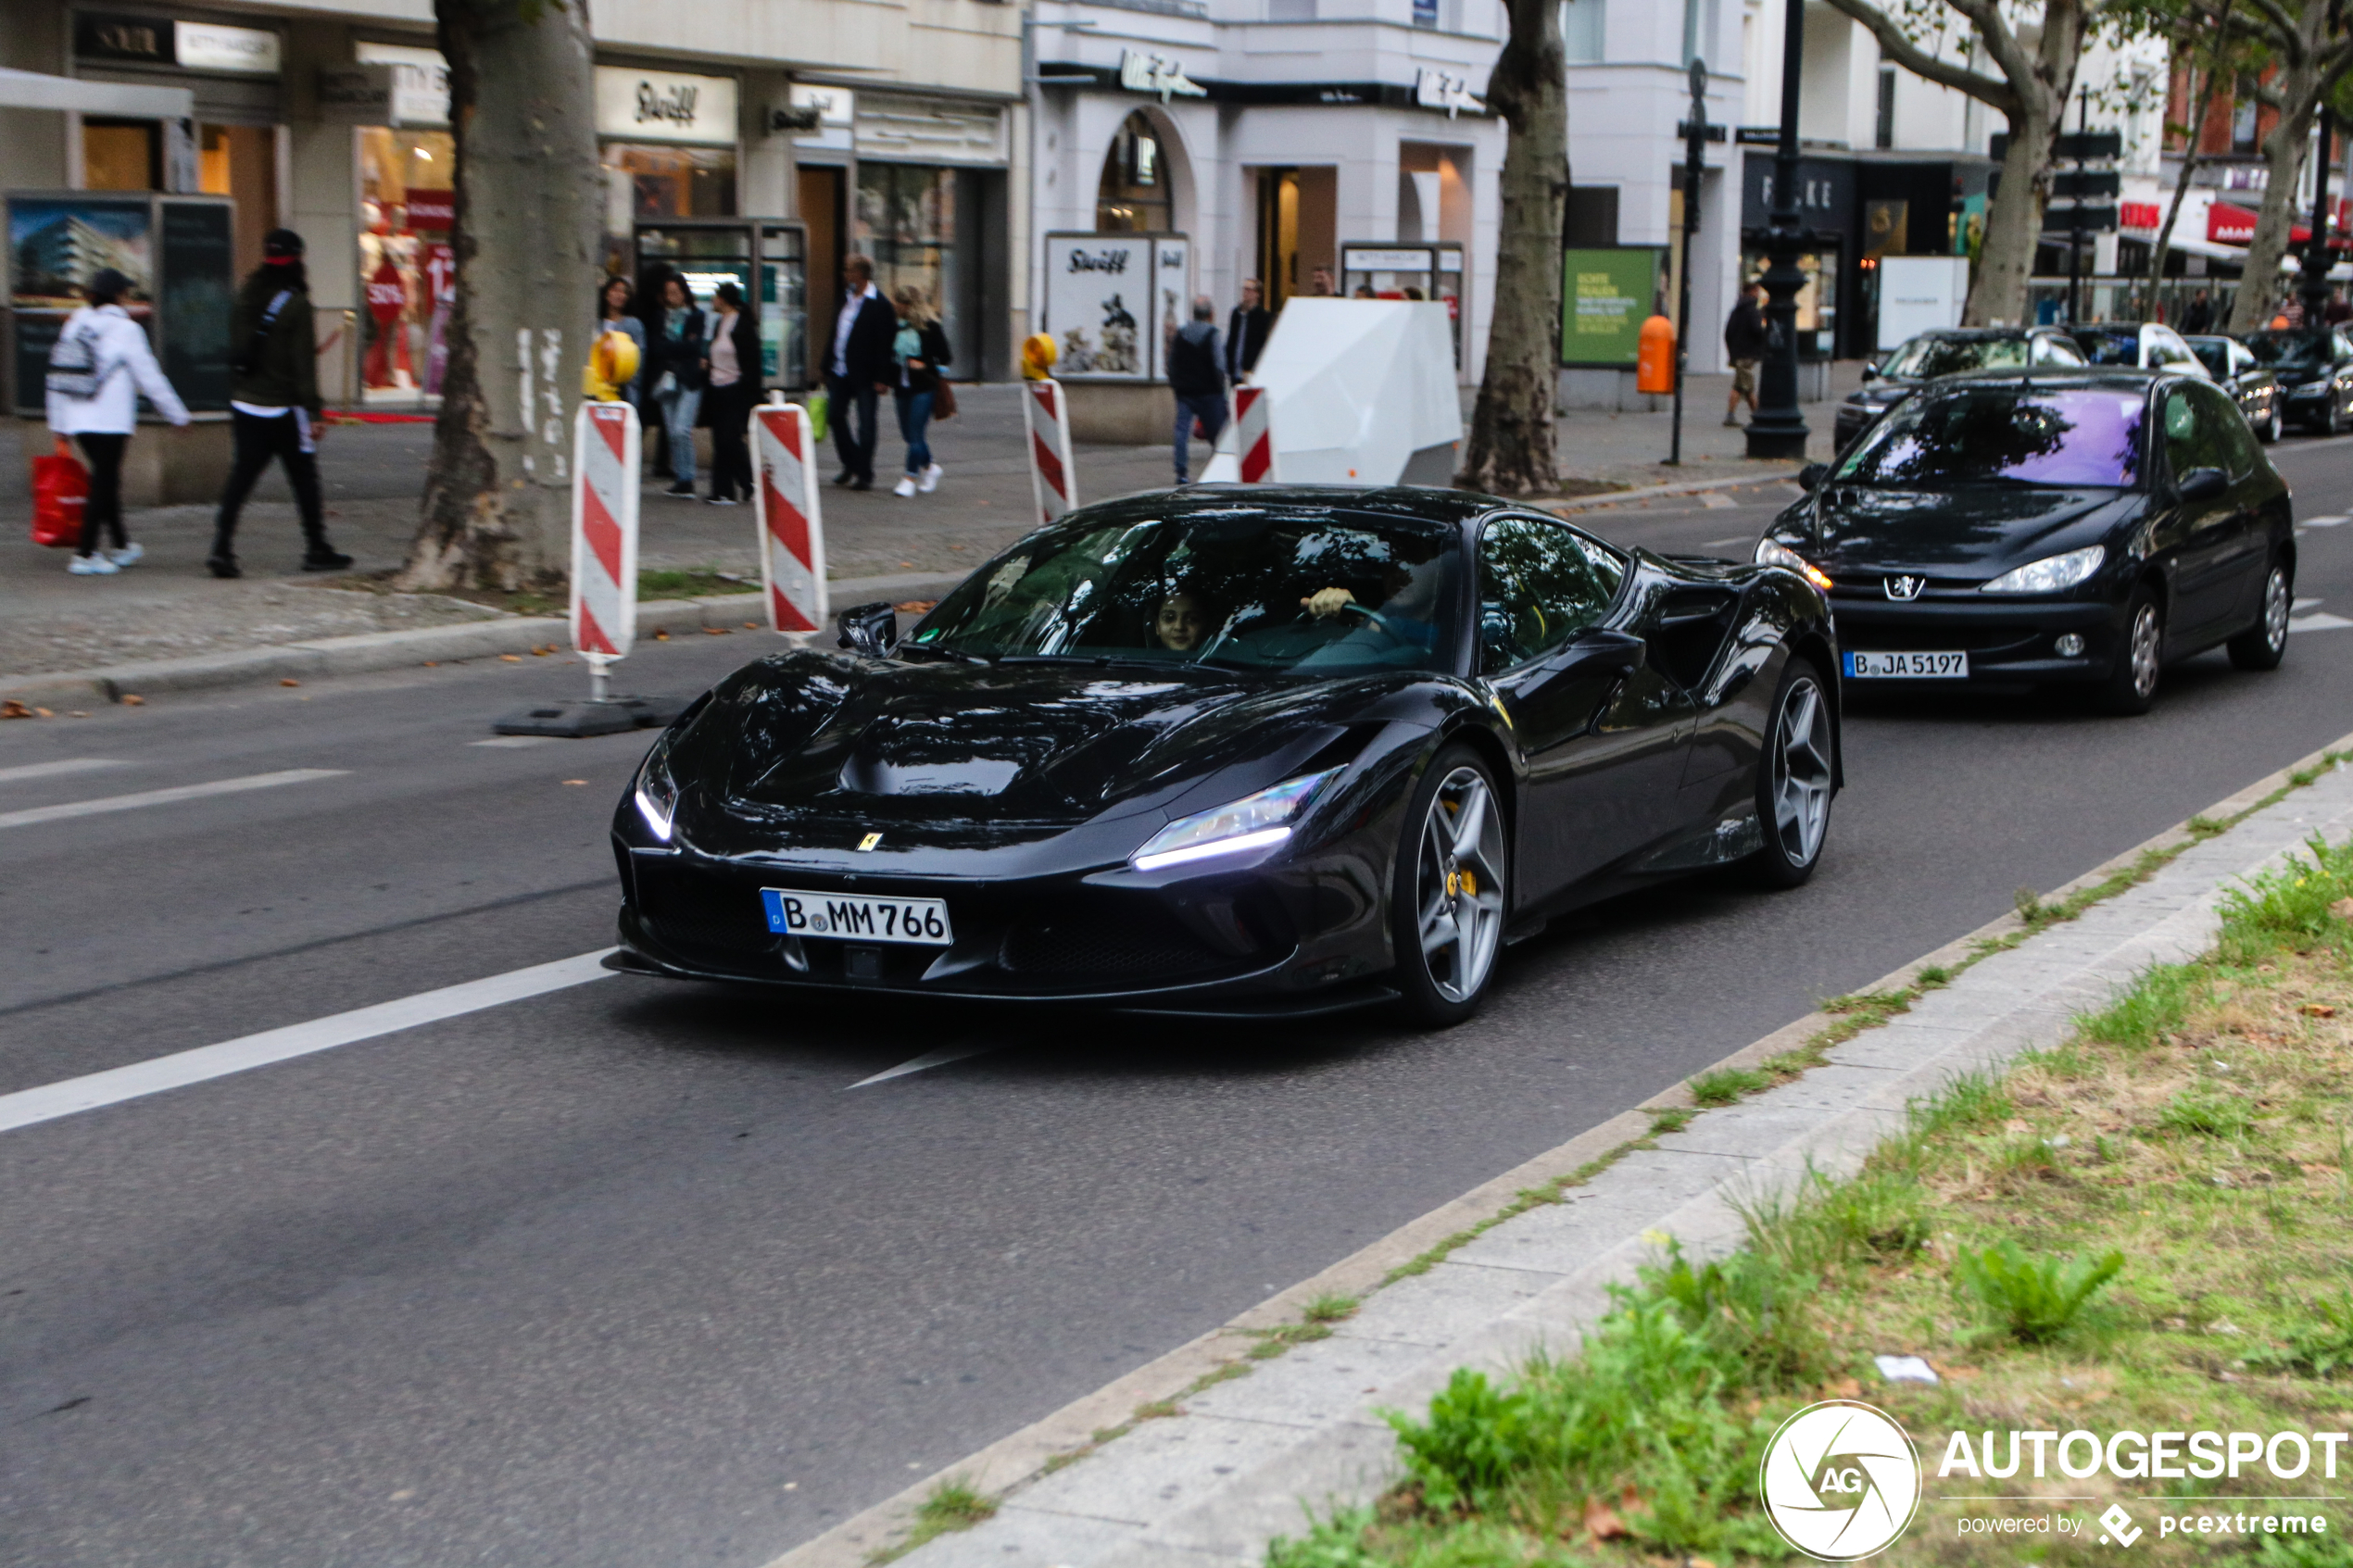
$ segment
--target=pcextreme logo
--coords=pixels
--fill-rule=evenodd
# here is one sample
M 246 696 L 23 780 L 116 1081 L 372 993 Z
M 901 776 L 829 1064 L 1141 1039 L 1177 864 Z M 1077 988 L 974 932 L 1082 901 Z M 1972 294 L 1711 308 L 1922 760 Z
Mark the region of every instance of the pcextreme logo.
M 1761 1467 L 1759 1489 L 1768 1519 L 1780 1536 L 1805 1555 L 1825 1562 L 1850 1562 L 1875 1555 L 1894 1542 L 1910 1524 L 1922 1496 L 1921 1466 L 1908 1436 L 1898 1423 L 1879 1409 L 1853 1400 L 1831 1400 L 1808 1406 L 1788 1418 L 1769 1440 Z

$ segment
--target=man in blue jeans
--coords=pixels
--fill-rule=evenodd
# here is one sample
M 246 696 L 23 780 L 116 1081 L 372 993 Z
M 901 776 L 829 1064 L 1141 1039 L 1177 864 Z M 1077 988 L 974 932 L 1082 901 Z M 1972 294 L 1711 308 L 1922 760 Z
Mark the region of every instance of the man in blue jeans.
M 1179 486 L 1189 483 L 1189 437 L 1196 420 L 1214 448 L 1227 419 L 1226 380 L 1213 300 L 1203 295 L 1193 299 L 1190 320 L 1174 334 L 1167 350 L 1167 377 L 1176 399 L 1174 439 L 1175 481 Z

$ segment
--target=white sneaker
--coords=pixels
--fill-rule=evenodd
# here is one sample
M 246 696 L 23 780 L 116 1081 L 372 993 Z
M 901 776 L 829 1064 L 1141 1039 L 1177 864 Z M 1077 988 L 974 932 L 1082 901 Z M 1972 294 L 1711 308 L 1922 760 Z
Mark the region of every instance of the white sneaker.
M 917 493 L 917 485 L 915 478 L 911 475 L 900 478 L 892 494 L 900 497 L 911 497 Z
M 107 552 L 108 558 L 118 568 L 130 567 L 144 558 L 144 546 L 134 541 L 120 548 Z
M 918 485 L 920 492 L 925 494 L 934 493 L 944 475 L 944 467 L 934 462 L 925 470 Z
M 120 573 L 120 568 L 102 553 L 85 557 L 77 555 L 69 564 L 68 572 L 76 575 L 108 575 Z

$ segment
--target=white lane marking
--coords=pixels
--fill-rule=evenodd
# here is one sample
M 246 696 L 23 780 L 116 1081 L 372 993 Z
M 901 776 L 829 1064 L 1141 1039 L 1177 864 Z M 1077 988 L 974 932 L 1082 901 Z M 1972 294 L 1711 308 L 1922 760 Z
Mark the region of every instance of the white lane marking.
M 2304 528 L 2330 528 L 2341 525 L 2353 520 L 2345 515 L 2333 515 L 2318 516 L 2301 520 L 2300 526 Z
M 608 948 L 70 1079 L 0 1097 L 0 1132 L 6 1132 L 606 978 L 612 972 L 600 967 Z
M 848 1086 L 852 1089 L 875 1085 L 992 1051 L 1000 1047 L 992 1044 L 973 1044 L 945 1047 L 923 1055 Z
M 1705 542 L 1701 547 L 1714 549 L 1749 542 L 1754 536 L 1746 533 L 1718 540 Z
M 1700 492 L 1699 499 L 1703 508 L 1710 509 L 1727 509 L 1736 508 L 1739 504 L 1730 496 L 1717 491 Z
M 2323 612 L 2306 615 L 2291 620 L 2287 629 L 2289 633 L 2313 632 L 2346 628 L 2353 625 L 2352 620 Z
M 467 743 L 471 746 L 496 748 L 524 748 L 555 743 L 557 737 L 527 735 L 503 735 Z
M 0 813 L 0 830 L 66 819 L 113 812 L 314 781 L 347 774 L 347 770 L 306 769 L 285 771 L 119 796 L 102 797 Z
M 0 783 L 6 783 L 44 778 L 130 766 L 127 761 L 94 758 L 80 758 L 0 768 Z

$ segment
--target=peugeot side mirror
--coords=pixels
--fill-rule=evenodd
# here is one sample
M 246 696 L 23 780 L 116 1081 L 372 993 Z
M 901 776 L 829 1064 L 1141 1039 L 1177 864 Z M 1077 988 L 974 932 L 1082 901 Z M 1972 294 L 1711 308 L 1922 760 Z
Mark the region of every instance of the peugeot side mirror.
M 1818 462 L 1811 462 L 1805 465 L 1798 473 L 1796 481 L 1801 489 L 1809 493 L 1818 489 L 1829 474 L 1829 466 Z
M 895 650 L 899 640 L 896 609 L 889 601 L 876 601 L 845 609 L 838 618 L 839 638 L 838 646 L 870 658 L 887 658 Z
M 2177 494 L 2183 501 L 2201 502 L 2220 496 L 2229 489 L 2229 478 L 2221 469 L 2208 467 L 2191 470 L 2181 477 L 2176 485 Z

